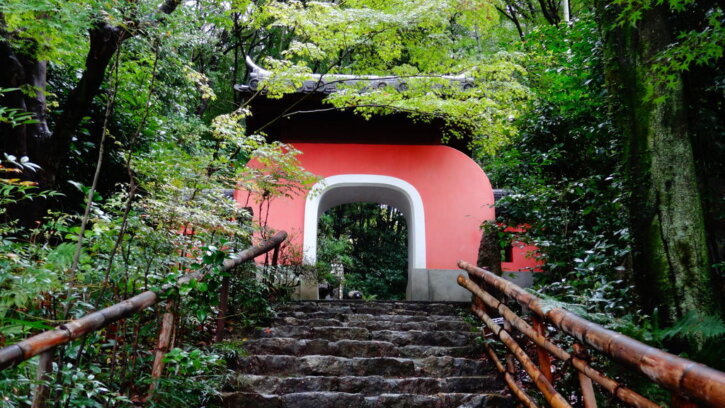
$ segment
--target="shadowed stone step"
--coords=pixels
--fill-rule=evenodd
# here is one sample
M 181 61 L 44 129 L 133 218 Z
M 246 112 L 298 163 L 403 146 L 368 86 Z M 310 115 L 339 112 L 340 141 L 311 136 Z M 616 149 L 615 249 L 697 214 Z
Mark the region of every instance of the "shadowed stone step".
M 224 408 L 362 408 L 447 408 L 451 407 L 466 408 L 507 408 L 513 406 L 508 399 L 495 394 L 462 394 L 458 393 L 430 395 L 410 394 L 385 394 L 365 397 L 359 394 L 332 392 L 306 392 L 292 393 L 280 395 L 236 392 L 224 395 Z
M 469 326 L 464 320 L 417 321 L 407 322 L 384 321 L 376 320 L 348 321 L 333 319 L 309 319 L 290 317 L 277 319 L 277 324 L 281 326 L 306 326 L 310 327 L 323 326 L 354 327 L 364 328 L 370 330 L 392 330 L 401 331 L 414 330 L 437 331 L 469 331 Z
M 447 320 L 462 321 L 461 317 L 457 315 L 441 315 L 429 316 L 422 312 L 415 314 L 391 314 L 389 310 L 385 310 L 386 314 L 359 313 L 319 311 L 313 312 L 291 311 L 280 311 L 276 314 L 278 318 L 292 317 L 300 319 L 333 319 L 343 321 L 394 321 L 399 322 L 422 321 L 430 321 Z
M 433 356 L 472 357 L 477 357 L 482 355 L 480 348 L 475 346 L 451 347 L 427 346 L 411 345 L 399 347 L 390 342 L 381 341 L 340 340 L 335 342 L 321 339 L 269 338 L 250 340 L 244 343 L 244 347 L 249 354 L 264 355 L 330 355 L 344 357 L 397 357 L 420 358 Z
M 279 310 L 284 311 L 303 311 L 307 312 L 326 311 L 339 311 L 359 313 L 387 313 L 391 310 L 396 311 L 393 313 L 401 313 L 410 312 L 410 314 L 419 314 L 421 312 L 427 315 L 457 315 L 470 306 L 456 303 L 437 303 L 393 302 L 335 301 L 319 301 L 317 302 L 296 302 L 287 304 L 280 307 Z
M 281 337 L 310 339 L 342 340 L 342 339 L 355 340 L 371 340 L 371 332 L 367 329 L 356 327 L 328 326 L 313 327 L 303 326 L 279 326 L 261 330 L 257 333 L 258 337 L 264 338 Z
M 420 358 L 434 356 L 440 357 L 444 356 L 476 358 L 483 354 L 481 348 L 475 345 L 462 346 L 458 347 L 426 346 L 415 345 L 409 345 L 405 346 L 399 347 L 396 349 L 401 357 Z
M 399 358 L 391 357 L 350 358 L 325 355 L 308 355 L 299 357 L 287 355 L 257 355 L 240 358 L 237 362 L 237 371 L 246 374 L 266 375 L 331 376 L 347 376 L 351 375 L 364 376 L 378 375 L 388 377 L 398 377 L 402 376 L 415 377 L 425 376 L 436 377 L 467 376 L 480 376 L 491 370 L 483 361 L 462 358 L 444 357 L 429 357 L 422 359 Z
M 313 304 L 308 304 L 300 306 L 281 308 L 277 312 L 284 313 L 327 313 L 350 314 L 393 314 L 423 316 L 448 316 L 457 317 L 466 312 L 464 308 L 448 308 L 427 310 L 419 308 L 411 308 L 398 307 L 394 305 L 370 305 L 366 304 L 349 306 L 345 305 L 318 307 Z
M 382 321 L 405 322 L 430 322 L 453 321 L 462 321 L 462 318 L 458 316 L 446 316 L 442 315 L 432 316 L 420 315 L 390 314 L 385 314 L 376 315 L 372 314 L 360 314 L 346 315 L 344 316 L 345 320 L 350 322 L 367 321 Z
M 247 374 L 270 375 L 303 375 L 338 376 L 350 375 L 363 376 L 377 375 L 388 376 L 417 376 L 418 371 L 413 360 L 387 357 L 381 358 L 349 358 L 320 355 L 310 355 L 301 357 L 281 355 L 260 355 L 240 358 L 237 363 L 237 371 Z
M 376 397 L 366 397 L 366 408 L 447 408 L 451 407 L 462 408 L 505 408 L 514 407 L 509 400 L 496 394 L 445 394 L 429 395 L 407 394 L 384 394 Z
M 232 393 L 223 395 L 224 404 L 224 408 L 339 408 L 367 407 L 367 403 L 364 396 L 356 394 L 328 392 L 300 392 L 281 395 L 271 394 L 247 393 Z
M 494 371 L 485 361 L 463 358 L 456 358 L 449 356 L 441 357 L 429 357 L 422 359 L 414 359 L 415 364 L 422 376 L 443 377 L 472 376 L 479 376 L 488 373 L 493 373 Z
M 418 345 L 453 346 L 463 346 L 470 345 L 478 335 L 477 333 L 453 331 L 401 331 L 381 330 L 372 332 L 372 340 L 388 341 L 400 346 L 411 345 L 411 344 Z
M 395 345 L 389 342 L 379 341 L 346 340 L 332 341 L 321 339 L 270 338 L 269 338 L 264 338 L 246 341 L 243 346 L 250 354 L 265 355 L 328 355 L 344 357 L 398 357 L 402 354 Z M 405 355 L 405 357 L 416 357 L 415 352 Z M 419 356 L 427 356 L 422 354 Z
M 242 392 L 254 392 L 266 394 L 285 394 L 297 392 L 312 392 L 325 391 L 362 394 L 366 396 L 377 395 L 384 393 L 426 394 L 450 393 L 476 393 L 502 387 L 495 375 L 441 378 L 424 377 L 412 378 L 387 378 L 380 376 L 367 376 L 363 377 L 347 376 L 332 377 L 324 376 L 283 377 L 248 375 L 239 375 L 234 379 L 233 389 Z

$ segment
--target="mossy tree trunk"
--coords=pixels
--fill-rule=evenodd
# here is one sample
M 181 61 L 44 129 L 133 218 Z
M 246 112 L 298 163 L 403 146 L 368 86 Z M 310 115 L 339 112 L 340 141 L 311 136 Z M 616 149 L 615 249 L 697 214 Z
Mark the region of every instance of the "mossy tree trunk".
M 689 127 L 682 80 L 669 87 L 663 85 L 664 81 L 659 81 L 653 65 L 654 58 L 672 42 L 674 30 L 671 24 L 675 18 L 666 7 L 661 6 L 645 11 L 637 25 L 614 26 L 618 11 L 605 0 L 599 0 L 599 7 L 607 60 L 606 73 L 615 117 L 624 141 L 623 159 L 631 195 L 628 206 L 634 250 L 634 278 L 645 307 L 651 312 L 657 309 L 663 320 L 671 322 L 689 311 L 696 311 L 709 314 L 721 314 L 709 257 L 705 221 L 692 142 L 693 136 Z

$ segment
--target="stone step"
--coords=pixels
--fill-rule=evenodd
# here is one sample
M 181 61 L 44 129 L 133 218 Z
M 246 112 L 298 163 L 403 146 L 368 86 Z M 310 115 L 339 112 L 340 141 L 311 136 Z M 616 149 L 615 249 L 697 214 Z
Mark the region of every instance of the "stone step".
M 339 313 L 378 314 L 382 313 L 391 314 L 417 315 L 424 316 L 458 316 L 465 312 L 466 308 L 445 304 L 422 304 L 414 303 L 410 304 L 402 303 L 376 302 L 342 303 L 332 302 L 293 302 L 277 308 L 281 312 L 316 312 Z
M 515 406 L 510 399 L 504 397 L 499 394 L 472 394 L 450 393 L 446 394 L 445 393 L 433 395 L 403 394 L 385 394 L 375 397 L 366 397 L 366 408 L 472 408 L 512 408 Z
M 443 330 L 454 331 L 470 331 L 470 326 L 464 320 L 455 320 L 419 321 L 399 322 L 388 320 L 358 320 L 348 321 L 340 319 L 324 319 L 314 318 L 310 319 L 290 317 L 276 319 L 275 325 L 296 326 L 306 326 L 310 327 L 325 326 L 359 327 L 371 330 L 394 330 L 401 331 L 414 330 L 437 331 Z
M 444 378 L 422 377 L 400 378 L 388 378 L 381 376 L 318 376 L 282 377 L 251 375 L 242 375 L 236 376 L 231 384 L 231 389 L 242 392 L 254 392 L 266 394 L 285 394 L 299 392 L 318 392 L 322 391 L 352 393 L 357 393 L 367 396 L 389 393 L 422 394 L 455 393 L 480 393 L 504 387 L 495 374 L 484 376 L 454 377 Z
M 432 346 L 410 345 L 397 347 L 397 349 L 401 357 L 417 358 L 432 357 L 430 356 L 440 357 L 447 356 L 456 357 L 477 358 L 483 355 L 483 351 L 481 347 L 473 344 L 456 347 Z
M 447 315 L 452 314 L 458 315 L 462 311 L 468 310 L 470 303 L 463 303 L 419 302 L 397 301 L 365 301 L 353 300 L 331 301 L 322 300 L 318 301 L 297 301 L 278 306 L 278 310 L 317 311 L 330 310 L 338 308 L 343 308 L 354 311 L 367 310 L 381 311 L 392 310 L 403 310 L 419 312 L 422 311 L 429 315 L 443 314 Z
M 477 357 L 482 354 L 481 348 L 473 344 L 459 347 L 423 346 L 416 345 L 398 346 L 388 341 L 376 341 L 346 340 L 332 341 L 321 339 L 278 338 L 265 338 L 248 340 L 244 344 L 245 350 L 251 355 L 328 355 L 344 357 L 396 357 L 419 358 L 434 356 Z
M 413 360 L 409 359 L 387 357 L 375 358 L 350 358 L 322 355 L 293 356 L 283 355 L 258 355 L 239 358 L 236 363 L 235 371 L 245 374 L 294 376 L 343 376 L 347 375 L 358 376 L 380 375 L 389 377 L 400 376 L 410 377 L 420 375 Z
M 306 339 L 322 339 L 334 341 L 341 340 L 376 340 L 390 342 L 398 346 L 413 345 L 464 346 L 471 344 L 479 334 L 465 331 L 434 331 L 412 330 L 407 331 L 385 330 L 368 330 L 364 328 L 354 327 L 332 326 L 313 327 L 301 326 L 278 326 L 258 330 L 254 337 L 263 338 L 269 338 L 280 337 Z
M 371 331 L 371 340 L 387 341 L 399 346 L 414 345 L 447 346 L 445 347 L 457 346 L 459 347 L 474 344 L 474 339 L 480 335 L 472 332 L 450 331 L 404 331 L 381 330 L 377 331 Z
M 371 376 L 376 375 L 388 377 L 419 377 L 423 376 L 443 378 L 448 377 L 471 376 L 479 376 L 492 372 L 491 367 L 483 361 L 463 358 L 446 357 L 428 357 L 421 359 L 386 357 L 357 357 L 351 358 L 323 355 L 292 356 L 288 355 L 255 355 L 237 359 L 230 367 L 242 374 L 296 376 Z
M 262 355 L 274 354 L 279 355 L 293 355 L 297 356 L 308 355 L 327 355 L 345 357 L 422 357 L 426 354 L 414 354 L 415 352 L 404 354 L 401 349 L 389 342 L 379 341 L 344 340 L 332 341 L 321 339 L 278 338 L 266 338 L 250 340 L 244 343 L 244 348 L 249 354 Z
M 382 394 L 378 396 L 364 396 L 359 394 L 334 392 L 302 392 L 278 395 L 279 394 L 267 394 L 236 392 L 223 395 L 224 408 L 245 408 L 249 407 L 260 408 L 447 408 L 451 407 L 464 408 L 503 408 L 514 407 L 510 400 L 497 394 L 482 394 L 444 393 L 433 395 L 407 394 Z
M 333 326 L 277 326 L 273 327 L 257 330 L 254 337 L 265 338 L 284 337 L 306 339 L 322 339 L 335 341 L 344 339 L 349 340 L 372 340 L 372 332 L 364 328 L 355 327 Z
M 386 314 L 364 313 L 341 312 L 319 311 L 310 312 L 294 311 L 277 311 L 277 317 L 280 318 L 292 317 L 300 319 L 333 319 L 350 322 L 355 321 L 385 321 L 406 322 L 419 321 L 417 322 L 428 321 L 440 321 L 444 320 L 455 321 L 462 321 L 462 317 L 455 315 L 441 315 L 429 316 L 422 312 L 415 314 L 407 314 L 403 313 L 397 314 L 392 314 L 390 310 L 385 310 Z

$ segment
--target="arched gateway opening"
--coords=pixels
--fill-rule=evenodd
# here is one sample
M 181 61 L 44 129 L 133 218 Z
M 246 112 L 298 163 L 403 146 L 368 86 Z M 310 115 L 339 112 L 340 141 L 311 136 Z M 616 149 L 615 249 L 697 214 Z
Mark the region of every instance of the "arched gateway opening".
M 413 185 L 401 179 L 389 176 L 365 174 L 346 174 L 327 177 L 312 188 L 305 205 L 303 246 L 304 262 L 311 265 L 315 264 L 317 260 L 318 221 L 320 216 L 328 210 L 340 205 L 358 202 L 371 202 L 388 205 L 396 208 L 403 213 L 408 227 L 408 275 L 406 291 L 406 299 L 414 299 L 414 284 L 426 279 L 426 250 L 425 227 L 425 211 L 422 198 Z

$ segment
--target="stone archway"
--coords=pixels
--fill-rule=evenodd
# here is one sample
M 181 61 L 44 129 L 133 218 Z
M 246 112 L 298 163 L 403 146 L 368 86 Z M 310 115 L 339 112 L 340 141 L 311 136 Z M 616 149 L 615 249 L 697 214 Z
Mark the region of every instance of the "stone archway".
M 406 292 L 406 300 L 422 298 L 417 289 L 427 284 L 426 264 L 425 212 L 422 198 L 416 188 L 404 180 L 390 176 L 367 174 L 343 174 L 328 177 L 316 184 L 310 191 L 305 206 L 303 246 L 304 263 L 315 265 L 317 258 L 317 241 L 318 219 L 326 211 L 339 205 L 357 202 L 372 202 L 389 205 L 396 208 L 402 212 L 408 226 L 408 280 Z M 303 291 L 302 296 L 308 298 L 313 297 L 317 290 L 315 282 L 302 282 Z

